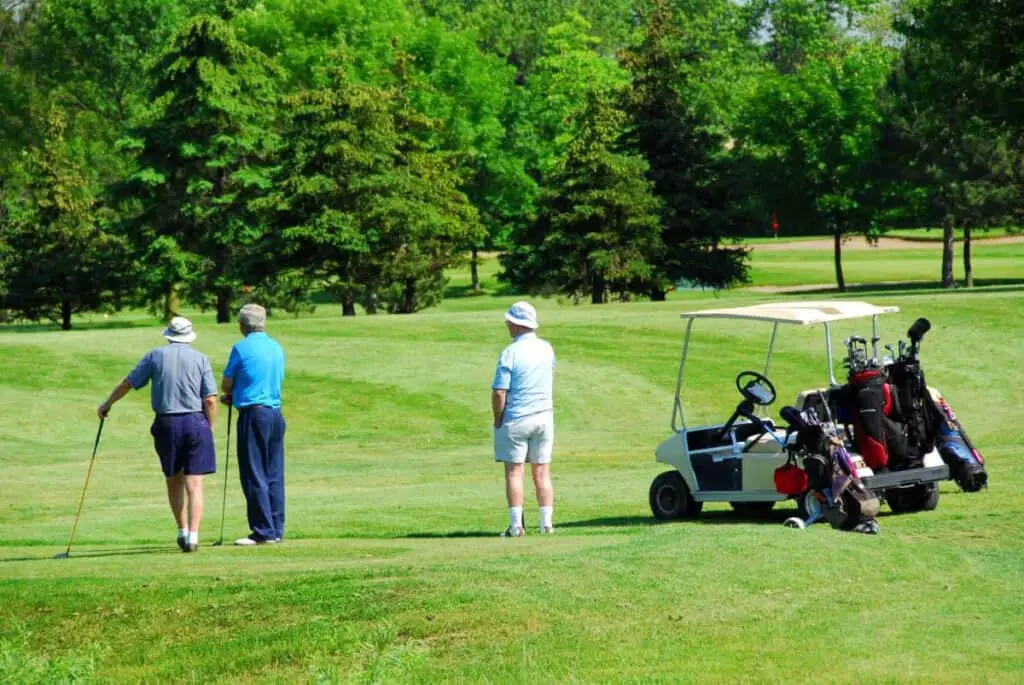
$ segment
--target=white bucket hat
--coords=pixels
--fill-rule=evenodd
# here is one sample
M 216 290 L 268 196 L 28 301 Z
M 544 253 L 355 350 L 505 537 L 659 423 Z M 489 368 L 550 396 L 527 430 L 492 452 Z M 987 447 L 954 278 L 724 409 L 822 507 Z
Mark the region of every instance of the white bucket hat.
M 520 301 L 513 304 L 505 314 L 505 320 L 516 325 L 535 330 L 538 326 L 537 315 L 535 308 L 525 301 Z
M 178 316 L 173 318 L 170 322 L 168 326 L 163 332 L 163 336 L 171 342 L 184 343 L 192 343 L 197 337 L 193 329 L 192 322 L 187 318 Z

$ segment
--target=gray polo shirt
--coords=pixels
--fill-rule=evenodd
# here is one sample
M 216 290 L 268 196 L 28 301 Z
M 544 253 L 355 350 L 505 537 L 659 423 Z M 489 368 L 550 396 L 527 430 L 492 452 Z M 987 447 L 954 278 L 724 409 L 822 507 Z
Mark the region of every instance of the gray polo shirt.
M 128 382 L 137 390 L 143 387 L 152 379 L 151 406 L 156 414 L 181 414 L 203 411 L 202 399 L 217 393 L 212 367 L 207 357 L 202 353 L 183 343 L 169 343 L 169 345 L 149 351 L 127 377 Z

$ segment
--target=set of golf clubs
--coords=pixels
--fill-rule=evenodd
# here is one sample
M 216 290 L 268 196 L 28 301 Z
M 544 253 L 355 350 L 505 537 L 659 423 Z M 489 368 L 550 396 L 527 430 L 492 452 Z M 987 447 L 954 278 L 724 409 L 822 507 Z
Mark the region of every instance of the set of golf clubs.
M 847 355 L 845 362 L 846 367 L 853 373 L 871 369 L 881 369 L 886 368 L 898 361 L 916 360 L 920 350 L 920 344 L 923 337 L 931 328 L 930 322 L 924 318 L 918 318 L 907 332 L 910 343 L 903 340 L 898 340 L 898 350 L 891 345 L 884 345 L 889 354 L 879 358 L 878 353 L 878 344 L 882 338 L 872 336 L 871 343 L 873 354 L 869 356 L 868 351 L 868 340 L 859 336 L 852 336 L 846 339 Z
M 96 457 L 105 419 L 101 416 L 86 477 L 74 523 L 66 550 L 56 555 L 56 559 L 65 559 L 71 556 L 71 551 L 90 479 Z M 230 460 L 232 412 L 233 406 L 228 404 L 226 452 L 224 471 L 225 477 L 224 481 L 220 527 L 220 534 L 218 539 L 212 546 L 223 546 L 229 466 Z

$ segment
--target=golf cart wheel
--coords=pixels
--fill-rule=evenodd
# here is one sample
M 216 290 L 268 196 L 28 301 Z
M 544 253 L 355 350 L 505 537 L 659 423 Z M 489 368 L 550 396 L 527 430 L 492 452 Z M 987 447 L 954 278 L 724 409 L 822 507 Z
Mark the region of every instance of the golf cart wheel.
M 764 516 L 771 512 L 775 505 L 774 501 L 766 502 L 730 502 L 731 508 L 740 515 L 753 518 L 754 517 Z
M 934 510 L 938 505 L 940 493 L 937 482 L 928 484 L 916 485 L 903 488 L 896 488 L 886 491 L 885 496 L 891 510 L 895 513 L 908 513 Z
M 795 498 L 797 506 L 797 516 L 801 519 L 806 520 L 813 516 L 820 515 L 822 509 L 821 504 L 813 492 L 809 491 Z
M 678 471 L 669 471 L 661 474 L 652 482 L 649 494 L 649 504 L 655 518 L 661 520 L 670 520 L 696 518 L 700 514 L 703 504 L 694 500 L 684 480 Z

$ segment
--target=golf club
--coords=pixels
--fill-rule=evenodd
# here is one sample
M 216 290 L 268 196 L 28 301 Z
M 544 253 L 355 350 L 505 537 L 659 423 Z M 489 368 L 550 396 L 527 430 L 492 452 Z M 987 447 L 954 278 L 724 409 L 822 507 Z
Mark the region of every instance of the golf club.
M 101 417 L 88 469 L 84 487 L 81 495 L 78 509 L 69 540 L 66 552 L 57 554 L 54 558 L 69 558 L 72 545 L 80 516 L 91 473 L 96 456 L 102 430 L 105 421 L 105 417 Z
M 220 533 L 219 539 L 211 546 L 219 546 L 223 545 L 224 528 L 226 505 L 226 496 L 228 484 L 228 475 L 230 459 L 230 442 L 233 404 L 229 404 L 227 423 L 227 437 L 226 454 L 224 468 L 225 475 L 222 502 L 222 509 Z

